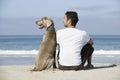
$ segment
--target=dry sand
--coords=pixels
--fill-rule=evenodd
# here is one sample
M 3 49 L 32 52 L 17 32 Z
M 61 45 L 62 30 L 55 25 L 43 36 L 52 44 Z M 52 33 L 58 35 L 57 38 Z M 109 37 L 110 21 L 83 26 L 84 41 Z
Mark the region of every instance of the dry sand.
M 120 65 L 115 66 L 108 64 L 95 64 L 94 63 L 95 67 L 94 69 L 86 70 L 72 71 L 74 70 L 69 71 L 65 71 L 59 70 L 57 69 L 53 71 L 52 69 L 41 71 L 33 72 L 29 71 L 33 68 L 33 65 L 21 65 L 11 66 L 13 65 L 5 66 L 0 66 L 0 80 L 120 80 Z

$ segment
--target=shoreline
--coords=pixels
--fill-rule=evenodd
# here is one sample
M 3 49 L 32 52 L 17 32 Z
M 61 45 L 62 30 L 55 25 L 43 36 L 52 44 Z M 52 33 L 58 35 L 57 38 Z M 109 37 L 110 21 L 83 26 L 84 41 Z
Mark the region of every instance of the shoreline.
M 109 64 L 97 63 L 99 64 L 94 64 L 94 68 L 93 69 L 85 70 L 73 71 L 75 70 L 66 71 L 55 69 L 56 70 L 51 69 L 40 71 L 33 72 L 29 71 L 35 66 L 31 65 L 12 65 L 4 66 L 6 65 L 0 66 L 0 80 L 120 80 L 120 65 L 115 66 L 114 64 Z
M 35 55 L 28 56 L 28 55 L 21 56 L 19 55 L 15 56 L 17 55 L 13 55 L 9 56 L 11 55 L 8 56 L 4 55 L 6 56 L 3 55 L 1 56 L 0 57 L 0 66 L 3 65 L 3 66 L 6 65 L 34 65 L 35 59 Z M 100 63 L 102 64 L 107 63 L 108 64 L 109 63 L 113 64 L 120 65 L 120 54 L 93 54 L 92 61 L 93 64 Z

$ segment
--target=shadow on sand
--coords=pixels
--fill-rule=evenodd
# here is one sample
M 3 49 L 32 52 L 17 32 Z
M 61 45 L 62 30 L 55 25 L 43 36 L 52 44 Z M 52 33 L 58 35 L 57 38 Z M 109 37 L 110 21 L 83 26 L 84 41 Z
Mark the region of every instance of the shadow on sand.
M 112 65 L 108 65 L 98 66 L 94 66 L 94 68 L 88 68 L 84 67 L 84 70 L 88 70 L 95 69 L 107 68 L 116 67 L 118 65 L 114 64 L 110 64 Z

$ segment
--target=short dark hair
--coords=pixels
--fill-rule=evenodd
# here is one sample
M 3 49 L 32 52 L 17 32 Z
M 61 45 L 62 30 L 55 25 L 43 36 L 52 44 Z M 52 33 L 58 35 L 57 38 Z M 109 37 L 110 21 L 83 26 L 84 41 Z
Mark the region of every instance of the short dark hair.
M 70 18 L 71 21 L 71 23 L 74 27 L 76 25 L 79 20 L 78 18 L 78 14 L 76 12 L 72 11 L 67 11 L 65 14 L 67 18 L 68 21 Z

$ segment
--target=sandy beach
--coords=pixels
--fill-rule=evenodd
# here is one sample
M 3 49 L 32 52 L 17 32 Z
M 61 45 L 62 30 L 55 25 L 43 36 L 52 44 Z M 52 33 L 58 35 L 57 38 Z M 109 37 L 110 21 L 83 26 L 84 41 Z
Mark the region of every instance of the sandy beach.
M 0 66 L 0 80 L 120 80 L 120 65 L 116 65 L 116 66 L 112 64 L 94 64 L 94 69 L 86 70 L 73 71 L 73 70 L 69 71 L 57 70 L 59 69 L 52 70 L 52 69 L 41 71 L 33 72 L 29 71 L 33 68 L 33 65 L 14 65 L 4 66 Z

